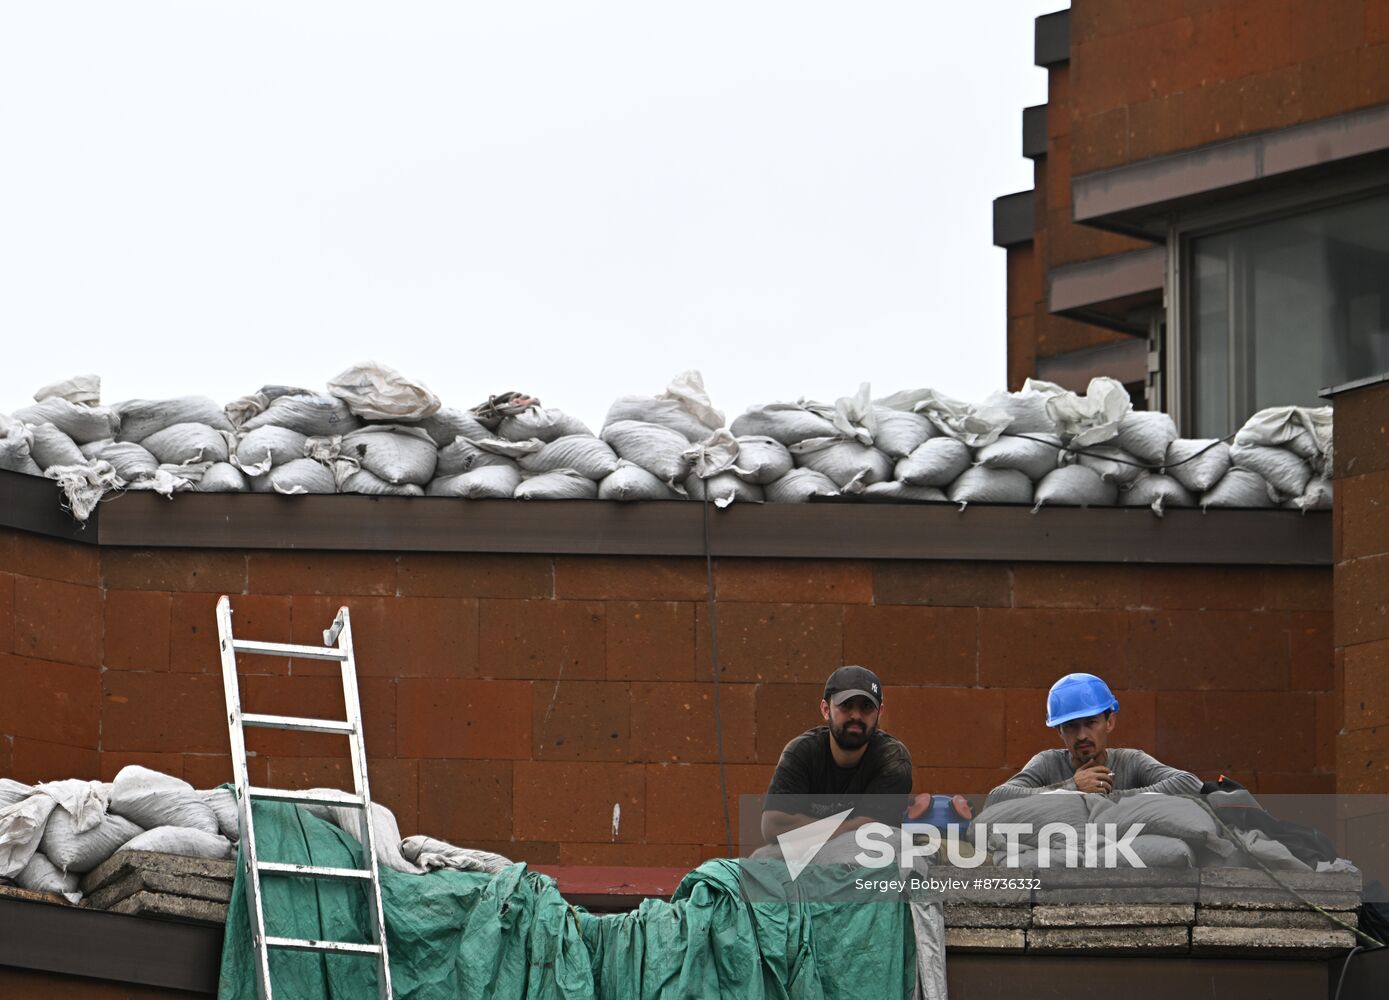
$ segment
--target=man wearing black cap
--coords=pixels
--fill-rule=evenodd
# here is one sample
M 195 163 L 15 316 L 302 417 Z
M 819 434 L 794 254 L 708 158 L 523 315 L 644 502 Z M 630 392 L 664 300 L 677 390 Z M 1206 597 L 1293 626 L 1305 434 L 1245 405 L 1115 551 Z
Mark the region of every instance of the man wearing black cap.
M 769 842 L 789 830 L 851 808 L 856 811 L 840 826 L 841 833 L 873 821 L 899 824 L 910 797 L 912 782 L 911 754 L 901 741 L 877 728 L 884 690 L 875 673 L 861 666 L 845 666 L 835 670 L 826 683 L 820 708 L 827 725 L 816 727 L 787 743 L 769 786 L 761 822 L 762 835 Z M 780 796 L 797 797 L 779 801 Z

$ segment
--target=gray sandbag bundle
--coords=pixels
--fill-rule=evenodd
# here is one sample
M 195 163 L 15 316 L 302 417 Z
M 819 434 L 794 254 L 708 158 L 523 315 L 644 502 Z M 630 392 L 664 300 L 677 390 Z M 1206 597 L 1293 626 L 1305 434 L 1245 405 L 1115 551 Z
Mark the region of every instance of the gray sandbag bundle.
M 268 473 L 251 478 L 252 491 L 264 493 L 276 493 L 284 495 L 331 494 L 337 491 L 336 479 L 332 469 L 320 462 L 310 458 L 299 458 L 271 468 Z
M 686 493 L 690 499 L 700 501 L 708 500 L 722 507 L 736 501 L 749 502 L 761 502 L 765 500 L 765 491 L 761 485 L 747 481 L 734 472 L 723 472 L 707 478 L 702 478 L 696 474 L 691 474 L 684 483 Z
M 550 442 L 562 437 L 573 435 L 593 436 L 592 431 L 580 420 L 557 409 L 536 406 L 513 415 L 503 416 L 497 429 L 497 437 L 511 441 L 538 440 L 542 442 Z
M 1263 477 L 1247 469 L 1231 468 L 1221 480 L 1200 498 L 1200 507 L 1262 508 L 1274 506 L 1278 499 L 1276 492 Z
M 522 480 L 513 491 L 513 497 L 522 500 L 544 500 L 597 499 L 599 490 L 597 483 L 583 473 L 573 469 L 557 469 L 540 473 Z
M 110 438 L 115 438 L 120 422 L 118 415 L 110 408 L 101 406 L 77 404 L 58 397 L 49 397 L 14 412 L 13 419 L 28 424 L 52 424 L 79 445 Z
M 29 427 L 31 435 L 30 454 L 34 463 L 43 470 L 53 466 L 81 465 L 88 460 L 74 441 L 67 435 L 53 424 L 37 424 Z
M 1333 506 L 1332 482 L 1329 478 L 1321 477 L 1315 477 L 1308 482 L 1303 494 L 1285 502 L 1284 506 L 1306 512 L 1310 510 L 1330 510 Z
M 834 425 L 821 408 L 801 403 L 774 402 L 750 408 L 731 423 L 729 430 L 736 437 L 751 436 L 766 437 L 788 446 L 812 438 L 832 437 L 837 433 Z
M 425 485 L 434 477 L 438 456 L 436 446 L 426 431 L 420 428 L 393 424 L 373 424 L 343 436 L 338 459 L 356 463 L 360 468 L 383 483 L 397 486 L 406 484 Z
M 337 492 L 379 496 L 425 496 L 424 486 L 414 483 L 395 483 L 386 481 L 366 469 L 349 462 L 340 462 L 335 464 L 333 469 Z
M 244 492 L 251 490 L 251 483 L 240 469 L 228 462 L 212 464 L 200 478 L 196 486 L 197 492 L 227 493 Z
M 617 468 L 599 483 L 598 499 L 622 501 L 663 500 L 682 499 L 682 495 L 643 468 L 625 460 L 619 459 Z M 687 486 L 690 480 L 698 477 L 692 475 L 686 480 Z
M 304 457 L 307 436 L 293 429 L 270 425 L 266 425 L 245 432 L 237 444 L 232 462 L 250 476 L 262 475 L 272 467 Z
M 606 442 L 591 435 L 567 435 L 544 444 L 540 449 L 519 459 L 520 468 L 531 475 L 567 469 L 576 471 L 593 481 L 600 481 L 618 469 L 619 457 Z
M 435 414 L 441 407 L 439 399 L 423 384 L 410 380 L 394 369 L 374 361 L 367 361 L 352 366 L 327 382 L 328 393 L 342 400 L 353 414 L 366 420 L 397 422 L 421 420 Z
M 724 417 L 721 411 L 714 408 L 705 390 L 701 373 L 697 371 L 687 371 L 675 376 L 664 392 L 654 397 L 624 396 L 615 401 L 609 409 L 604 421 L 604 426 L 625 421 L 656 424 L 675 431 L 692 443 L 701 442 L 724 426 Z
M 31 451 L 33 436 L 31 431 L 23 423 L 0 421 L 0 469 L 42 477 L 43 471 L 33 459 Z
M 138 442 L 162 464 L 179 465 L 203 462 L 223 462 L 229 459 L 228 439 L 230 431 L 223 431 L 202 423 L 185 422 L 170 425 L 143 438 Z
M 1313 469 L 1307 460 L 1289 448 L 1256 444 L 1241 444 L 1237 442 L 1231 449 L 1231 462 L 1234 467 L 1255 473 L 1264 478 L 1277 494 L 1280 501 L 1285 501 L 1302 496 L 1306 491 L 1307 484 L 1313 477 Z
M 791 471 L 795 464 L 794 459 L 787 447 L 774 438 L 757 435 L 743 435 L 735 438 L 737 453 L 734 463 L 739 477 L 749 484 L 764 486 L 778 480 Z
M 40 850 L 62 872 L 84 874 L 100 864 L 133 838 L 144 832 L 140 826 L 122 816 L 107 813 L 97 825 L 86 830 L 80 830 L 76 820 L 64 809 L 60 807 L 51 812 L 40 843 Z
M 929 419 L 919 413 L 891 409 L 879 406 L 872 409 L 872 445 L 890 457 L 898 460 L 908 455 L 928 439 L 938 433 Z
M 1120 492 L 1119 502 L 1126 506 L 1148 506 L 1156 514 L 1160 516 L 1167 507 L 1194 507 L 1197 499 L 1175 478 L 1155 472 L 1143 472 Z
M 1204 440 L 1176 439 L 1169 445 L 1165 461 L 1164 473 L 1171 476 L 1194 494 L 1204 494 L 1217 484 L 1231 467 L 1229 445 L 1219 440 Z
M 895 467 L 895 478 L 906 484 L 916 486 L 945 487 L 952 483 L 971 466 L 973 457 L 969 447 L 954 437 L 942 436 L 928 439 L 908 456 L 898 461 Z
M 865 497 L 934 502 L 948 502 L 948 498 L 944 492 L 934 487 L 924 486 L 915 486 L 896 480 L 871 484 L 864 489 L 861 495 Z
M 1036 486 L 1034 498 L 1034 512 L 1045 505 L 1060 506 L 1105 506 L 1114 504 L 1118 494 L 1118 486 L 1104 479 L 1092 469 L 1083 465 L 1065 465 L 1051 471 Z
M 265 410 L 242 424 L 241 429 L 247 431 L 270 426 L 290 429 L 308 437 L 346 435 L 362 426 L 362 420 L 352 413 L 344 401 L 330 394 L 304 393 L 279 396 L 273 399 Z
M 216 815 L 191 785 L 180 779 L 136 765 L 126 765 L 117 775 L 111 787 L 108 811 L 149 830 L 164 826 L 184 827 L 215 834 L 219 830 Z
M 456 441 L 460 437 L 475 441 L 495 437 L 494 430 L 481 423 L 473 414 L 456 409 L 442 408 L 432 415 L 419 421 L 417 426 L 426 431 L 438 447 L 442 449 Z
M 691 471 L 693 459 L 687 455 L 691 442 L 683 435 L 667 427 L 655 424 L 632 421 L 619 421 L 603 428 L 602 440 L 609 444 L 619 457 L 642 467 L 663 482 L 672 485 L 682 482 Z
M 844 437 L 828 437 L 804 440 L 788 446 L 798 467 L 811 469 L 825 475 L 842 491 L 853 485 L 863 486 L 892 479 L 894 468 L 892 460 L 883 452 L 872 446 Z
M 958 504 L 981 503 L 1002 503 L 1023 504 L 1033 502 L 1034 486 L 1026 474 L 1015 469 L 992 469 L 981 466 L 974 466 L 966 470 L 952 482 L 946 492 L 948 499 Z
M 112 409 L 120 423 L 115 435 L 118 441 L 143 442 L 152 435 L 179 424 L 200 424 L 216 430 L 233 431 L 233 427 L 222 406 L 207 397 L 190 396 L 164 400 L 131 400 L 115 404 Z
M 1134 455 L 1118 447 L 1110 445 L 1091 445 L 1073 452 L 1075 463 L 1094 472 L 1104 481 L 1121 487 L 1132 483 L 1145 469 L 1144 463 Z
M 440 477 L 431 481 L 426 490 L 426 495 L 437 497 L 456 497 L 470 499 L 488 499 L 511 498 L 521 482 L 521 473 L 515 462 L 506 464 L 481 466 L 462 473 Z
M 800 503 L 807 502 L 816 496 L 839 496 L 839 490 L 835 483 L 822 473 L 810 468 L 797 468 L 764 487 L 764 494 L 766 501 L 774 503 Z
M 1024 473 L 1030 480 L 1039 481 L 1059 465 L 1063 447 L 1060 437 L 1052 433 L 1036 432 L 1023 434 L 1006 431 L 997 440 L 976 450 L 974 454 L 974 462 L 983 467 L 993 469 L 1014 469 Z
M 518 460 L 541 450 L 544 446 L 542 442 L 535 440 L 524 442 L 509 442 L 489 436 L 473 439 L 460 435 L 452 443 L 440 448 L 436 457 L 435 476 L 439 478 L 457 475 L 487 466 L 505 466 L 519 469 Z
M 1168 414 L 1158 411 L 1133 411 L 1126 414 L 1119 422 L 1117 434 L 1112 443 L 1152 468 L 1165 464 L 1169 446 L 1178 438 L 1177 430 L 1174 422 Z

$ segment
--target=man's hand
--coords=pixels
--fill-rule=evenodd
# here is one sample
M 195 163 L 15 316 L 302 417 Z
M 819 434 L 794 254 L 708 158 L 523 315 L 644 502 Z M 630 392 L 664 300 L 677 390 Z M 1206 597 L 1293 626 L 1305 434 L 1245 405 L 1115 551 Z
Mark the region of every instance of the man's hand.
M 1113 773 L 1104 765 L 1096 761 L 1090 761 L 1083 765 L 1075 772 L 1074 779 L 1076 787 L 1081 792 L 1089 793 L 1108 794 L 1113 790 Z

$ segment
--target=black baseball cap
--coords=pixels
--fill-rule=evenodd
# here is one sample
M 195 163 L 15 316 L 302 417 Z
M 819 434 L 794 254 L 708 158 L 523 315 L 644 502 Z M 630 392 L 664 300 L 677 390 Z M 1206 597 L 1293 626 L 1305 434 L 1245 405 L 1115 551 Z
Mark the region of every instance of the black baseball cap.
M 882 700 L 882 686 L 876 674 L 864 667 L 855 665 L 847 665 L 835 670 L 825 682 L 824 699 L 836 706 L 855 696 L 863 696 L 872 701 L 875 707 L 880 707 Z

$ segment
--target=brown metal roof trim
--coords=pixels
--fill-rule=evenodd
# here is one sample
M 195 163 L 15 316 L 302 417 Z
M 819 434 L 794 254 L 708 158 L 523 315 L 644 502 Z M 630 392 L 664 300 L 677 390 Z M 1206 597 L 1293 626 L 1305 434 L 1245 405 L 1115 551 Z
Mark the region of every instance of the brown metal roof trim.
M 714 555 L 729 557 L 839 558 L 1288 565 L 1331 565 L 1330 513 L 1281 510 L 1169 510 L 1161 519 L 1146 508 L 1045 508 L 1035 514 L 1026 506 L 888 503 L 853 500 L 807 504 L 736 504 L 724 510 L 710 508 L 710 547 Z M 695 502 L 525 501 L 360 496 L 356 495 L 178 494 L 171 500 L 140 491 L 102 502 L 84 531 L 69 531 L 68 537 L 105 546 L 210 548 L 521 553 L 652 556 L 697 556 L 705 554 L 704 505 Z M 43 506 L 57 512 L 57 497 L 40 489 L 20 503 L 0 503 L 0 525 L 34 531 L 46 518 Z

